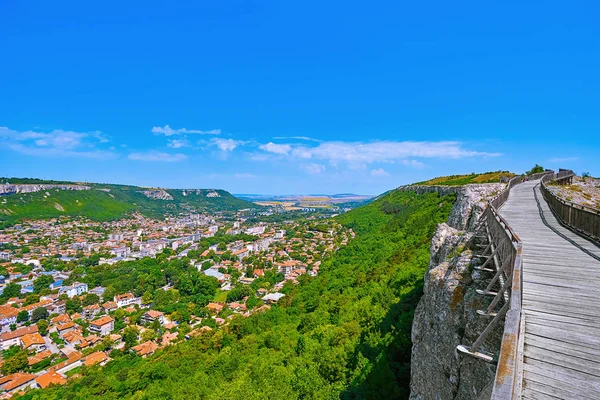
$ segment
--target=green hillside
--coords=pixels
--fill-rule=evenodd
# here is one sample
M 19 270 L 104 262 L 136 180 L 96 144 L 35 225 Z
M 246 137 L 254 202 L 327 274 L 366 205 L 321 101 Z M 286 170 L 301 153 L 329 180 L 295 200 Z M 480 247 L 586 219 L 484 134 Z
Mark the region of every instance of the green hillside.
M 437 224 L 446 220 L 454 200 L 453 196 L 441 197 L 436 193 L 420 195 L 411 192 L 393 191 L 371 203 L 340 216 L 337 220 L 356 231 L 356 237 L 322 264 L 319 275 L 313 279 L 304 275 L 300 285 L 287 285 L 284 289 L 286 296 L 269 311 L 246 318 L 236 317 L 226 326 L 216 332 L 209 332 L 183 343 L 165 348 L 146 359 L 114 351 L 110 353 L 115 359 L 102 368 L 82 368 L 82 377 L 64 386 L 34 391 L 21 398 L 26 399 L 76 399 L 91 398 L 116 399 L 369 399 L 408 398 L 409 389 L 411 344 L 410 333 L 414 310 L 422 293 L 423 275 L 428 266 L 430 241 Z
M 97 220 L 111 220 L 120 218 L 132 212 L 137 211 L 147 216 L 160 218 L 169 213 L 174 214 L 184 211 L 229 211 L 250 208 L 259 208 L 255 204 L 235 197 L 228 192 L 223 190 L 202 189 L 196 190 L 164 189 L 172 198 L 172 200 L 151 199 L 142 193 L 149 188 L 121 185 L 46 181 L 30 179 L 0 178 L 0 182 L 8 181 L 12 184 L 79 184 L 90 186 L 91 190 L 72 191 L 55 189 L 43 190 L 34 193 L 14 194 L 0 196 L 0 226 L 13 224 L 24 219 L 39 219 L 63 216 L 82 216 Z
M 515 174 L 508 171 L 493 171 L 495 172 L 475 173 L 460 175 L 454 175 L 438 177 L 423 182 L 415 183 L 419 185 L 432 185 L 453 186 L 457 186 L 469 184 L 498 183 L 500 182 L 500 178 L 504 176 L 511 177 L 515 176 Z

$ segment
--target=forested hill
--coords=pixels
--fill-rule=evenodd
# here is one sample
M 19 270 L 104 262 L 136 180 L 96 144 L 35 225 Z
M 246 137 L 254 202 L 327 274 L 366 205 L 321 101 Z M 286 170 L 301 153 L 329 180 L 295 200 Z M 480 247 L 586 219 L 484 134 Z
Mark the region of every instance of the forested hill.
M 61 216 L 82 216 L 97 220 L 112 220 L 120 218 L 136 210 L 147 216 L 160 218 L 168 213 L 174 214 L 184 211 L 208 212 L 235 210 L 260 207 L 253 203 L 237 198 L 226 191 L 213 189 L 157 189 L 123 185 L 50 181 L 22 178 L 0 178 L 3 193 L 0 197 L 0 227 L 25 219 L 51 218 Z M 87 190 L 68 190 L 60 187 L 85 187 Z M 41 185 L 50 185 L 57 186 L 51 189 Z M 7 181 L 11 185 L 4 185 Z M 34 192 L 22 193 L 35 190 Z
M 268 311 L 247 318 L 235 317 L 228 325 L 180 344 L 168 347 L 145 359 L 115 350 L 111 352 L 112 361 L 104 367 L 82 368 L 80 377 L 63 386 L 30 392 L 22 399 L 64 399 L 87 398 L 118 399 L 330 399 L 338 398 L 353 399 L 407 398 L 409 393 L 410 360 L 411 352 L 410 332 L 414 311 L 422 292 L 423 276 L 429 261 L 429 245 L 437 224 L 447 219 L 454 200 L 452 196 L 440 197 L 436 192 L 419 195 L 411 192 L 393 191 L 371 203 L 338 217 L 339 221 L 356 232 L 356 237 L 323 263 L 318 276 L 313 278 L 303 275 L 300 285 L 285 285 L 286 296 Z

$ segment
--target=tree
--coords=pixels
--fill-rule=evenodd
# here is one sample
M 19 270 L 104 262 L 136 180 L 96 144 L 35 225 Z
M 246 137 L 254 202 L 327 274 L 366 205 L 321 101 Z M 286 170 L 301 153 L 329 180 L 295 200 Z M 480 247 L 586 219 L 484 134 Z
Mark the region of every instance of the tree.
M 114 287 L 112 286 L 110 286 L 106 288 L 103 294 L 103 301 L 113 301 L 115 294 L 116 296 L 116 291 Z
M 147 341 L 152 340 L 156 337 L 156 333 L 152 330 L 151 329 L 147 329 L 142 333 L 141 338 L 142 342 L 146 342 Z
M 80 312 L 82 311 L 81 302 L 79 298 L 78 297 L 74 297 L 66 301 L 66 311 L 69 313 Z
M 84 307 L 99 303 L 100 299 L 101 298 L 97 295 L 93 293 L 88 293 L 84 298 L 82 302 L 82 304 Z
M 35 293 L 39 293 L 44 289 L 50 288 L 49 287 L 49 285 L 53 283 L 54 279 L 49 275 L 41 275 L 40 277 L 35 280 L 33 284 L 34 292 Z
M 9 328 L 11 331 L 15 331 L 17 329 L 17 325 L 13 323 L 14 324 L 10 324 L 9 327 Z
M 34 323 L 39 322 L 37 321 L 48 319 L 49 315 L 49 313 L 46 309 L 42 307 L 37 307 L 39 308 L 34 309 L 32 313 L 31 320 Z
M 149 291 L 145 291 L 142 296 L 141 301 L 143 305 L 147 305 L 152 303 L 153 299 L 152 293 Z
M 138 329 L 134 327 L 130 326 L 128 326 L 128 327 L 124 329 L 122 337 L 125 344 L 124 349 L 128 350 L 137 345 L 138 339 Z
M 2 293 L 2 297 L 7 298 L 19 297 L 21 293 L 21 286 L 15 283 L 11 282 L 6 285 Z
M 544 172 L 544 167 L 541 166 L 536 163 L 534 167 L 525 174 L 529 175 L 533 175 L 532 174 Z
M 20 311 L 17 316 L 17 322 L 20 323 L 25 322 L 29 320 L 29 314 L 27 311 L 23 310 L 24 311 Z
M 43 319 L 37 321 L 38 333 L 39 331 L 40 335 L 45 336 L 47 333 L 49 324 L 47 320 Z
M 25 351 L 18 351 L 16 354 L 4 360 L 4 362 L 1 368 L 2 373 L 5 375 L 11 374 L 25 369 L 28 365 L 28 353 Z

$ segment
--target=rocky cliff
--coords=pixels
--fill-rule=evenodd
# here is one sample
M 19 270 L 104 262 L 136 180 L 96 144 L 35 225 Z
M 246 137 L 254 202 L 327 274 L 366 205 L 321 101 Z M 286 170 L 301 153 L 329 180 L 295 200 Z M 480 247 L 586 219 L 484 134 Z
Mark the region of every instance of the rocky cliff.
M 492 198 L 504 188 L 505 184 L 484 184 L 456 187 L 434 186 L 409 186 L 404 189 L 420 192 L 438 191 L 442 194 L 455 193 L 457 198 L 447 223 L 440 224 L 432 240 L 430 251 L 431 255 L 429 269 L 425 275 L 424 293 L 416 310 L 412 330 L 411 387 L 411 400 L 477 399 L 482 391 L 492 382 L 495 374 L 494 366 L 472 358 L 457 354 L 456 346 L 460 344 L 471 344 L 485 327 L 488 320 L 476 314 L 476 310 L 484 306 L 485 300 L 476 294 L 475 290 L 485 285 L 479 272 L 473 270 L 474 229 L 478 219 L 484 211 L 488 200 Z M 499 348 L 501 329 L 484 344 L 483 350 L 494 352 L 495 347 Z
M 0 195 L 6 195 L 24 193 L 31 193 L 38 192 L 44 190 L 58 189 L 59 190 L 90 190 L 90 186 L 78 185 L 64 185 L 56 184 L 58 185 L 48 184 L 0 184 Z

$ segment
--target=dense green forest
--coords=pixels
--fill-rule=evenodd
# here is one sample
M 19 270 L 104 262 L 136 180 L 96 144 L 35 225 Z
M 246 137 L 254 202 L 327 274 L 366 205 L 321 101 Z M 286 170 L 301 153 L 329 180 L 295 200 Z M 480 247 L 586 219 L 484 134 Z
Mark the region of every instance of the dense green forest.
M 236 317 L 226 326 L 183 343 L 165 348 L 146 359 L 113 351 L 114 360 L 104 367 L 82 368 L 82 377 L 65 386 L 33 391 L 21 399 L 81 399 L 94 397 L 108 399 L 321 399 L 408 398 L 409 388 L 411 344 L 410 333 L 414 310 L 422 292 L 423 276 L 429 261 L 429 244 L 437 224 L 446 220 L 454 200 L 452 196 L 442 197 L 435 193 L 420 195 L 411 192 L 393 191 L 373 202 L 338 217 L 338 221 L 354 230 L 356 237 L 323 263 L 317 278 L 304 275 L 299 286 L 287 285 L 284 298 L 267 312 L 256 314 L 248 318 Z
M 90 186 L 91 190 L 74 191 L 53 189 L 39 191 L 34 193 L 14 194 L 0 196 L 0 228 L 13 224 L 24 219 L 39 219 L 63 216 L 80 216 L 102 221 L 119 219 L 134 211 L 150 217 L 161 218 L 166 214 L 173 214 L 184 211 L 229 211 L 250 208 L 260 208 L 253 203 L 235 197 L 228 192 L 223 190 L 202 189 L 196 190 L 164 189 L 172 198 L 172 200 L 152 199 L 141 193 L 148 188 L 122 185 L 47 181 L 35 179 L 18 178 L 0 178 L 0 182 L 9 182 L 13 184 L 79 184 Z M 206 196 L 211 192 L 211 197 Z

